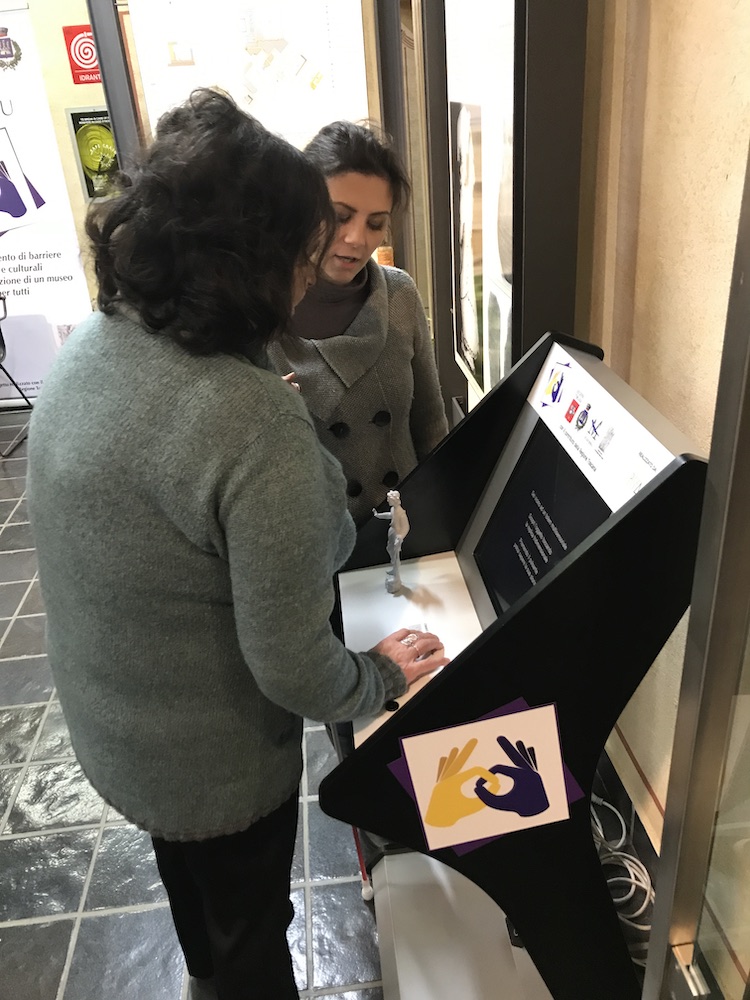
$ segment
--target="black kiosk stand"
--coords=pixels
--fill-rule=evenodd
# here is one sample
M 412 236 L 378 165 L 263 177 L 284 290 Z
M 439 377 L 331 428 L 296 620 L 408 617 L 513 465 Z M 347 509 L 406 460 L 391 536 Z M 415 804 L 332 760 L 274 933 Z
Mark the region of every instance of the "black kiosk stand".
M 616 721 L 689 604 L 706 468 L 705 460 L 692 457 L 690 443 L 603 364 L 599 349 L 557 334 L 547 334 L 399 487 L 412 526 L 402 548 L 403 594 L 384 594 L 385 528 L 375 519 L 361 529 L 353 556 L 338 580 L 344 639 L 354 649 L 371 628 L 376 639 L 401 626 L 425 623 L 445 641 L 455 604 L 450 587 L 463 589 L 478 624 L 445 646 L 452 663 L 362 731 L 358 747 L 320 785 L 320 805 L 327 814 L 440 861 L 483 889 L 507 914 L 554 1000 L 635 1000 L 641 993 L 591 836 L 589 799 L 597 763 Z M 456 564 L 448 590 L 440 590 L 446 576 L 444 558 Z M 496 998 L 507 996 L 498 981 Z

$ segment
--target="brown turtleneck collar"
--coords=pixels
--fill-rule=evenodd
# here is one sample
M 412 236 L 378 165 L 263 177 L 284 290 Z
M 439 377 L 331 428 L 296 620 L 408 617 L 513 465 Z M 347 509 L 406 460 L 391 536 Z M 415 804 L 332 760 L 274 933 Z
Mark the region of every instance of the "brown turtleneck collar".
M 291 335 L 310 340 L 323 340 L 343 334 L 357 316 L 369 294 L 368 271 L 366 267 L 346 285 L 335 284 L 321 277 L 308 291 L 304 298 L 295 309 L 291 324 Z

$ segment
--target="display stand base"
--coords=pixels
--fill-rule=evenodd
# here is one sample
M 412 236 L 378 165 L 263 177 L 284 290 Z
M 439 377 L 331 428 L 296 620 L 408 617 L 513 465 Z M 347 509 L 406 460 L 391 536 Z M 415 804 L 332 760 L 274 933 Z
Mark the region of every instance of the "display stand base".
M 408 852 L 384 856 L 373 868 L 372 879 L 380 950 L 384 1000 L 502 1000 L 551 1000 L 551 996 L 525 949 L 511 946 L 504 913 L 490 897 L 464 876 L 433 858 L 418 853 Z

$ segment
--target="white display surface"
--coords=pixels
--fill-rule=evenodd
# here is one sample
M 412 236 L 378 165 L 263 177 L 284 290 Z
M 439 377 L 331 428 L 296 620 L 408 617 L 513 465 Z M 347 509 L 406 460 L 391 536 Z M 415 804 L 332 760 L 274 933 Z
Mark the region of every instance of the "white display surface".
M 414 628 L 434 632 L 444 644 L 446 657 L 454 658 L 483 631 L 454 552 L 450 551 L 401 562 L 402 590 L 397 594 L 388 594 L 384 588 L 387 564 L 340 573 L 339 582 L 345 645 L 354 650 L 368 650 L 386 636 L 400 628 Z M 355 724 L 355 743 L 359 745 L 391 716 L 391 711 L 360 719 Z M 400 706 L 428 683 L 434 674 L 417 681 L 398 702 Z
M 549 993 L 525 950 L 510 945 L 503 912 L 483 890 L 459 873 L 426 855 L 411 852 L 386 855 L 374 868 L 372 874 L 381 961 L 384 1000 L 511 1000 L 552 1000 Z M 401 562 L 402 591 L 392 596 L 385 591 L 386 564 L 338 574 L 345 644 L 351 649 L 366 650 L 400 627 L 430 630 L 443 640 L 447 656 L 454 658 L 483 631 L 454 551 L 408 560 Z M 393 715 L 387 712 L 355 722 L 355 745 L 359 745 Z M 434 674 L 417 682 L 398 701 L 399 707 L 429 682 Z

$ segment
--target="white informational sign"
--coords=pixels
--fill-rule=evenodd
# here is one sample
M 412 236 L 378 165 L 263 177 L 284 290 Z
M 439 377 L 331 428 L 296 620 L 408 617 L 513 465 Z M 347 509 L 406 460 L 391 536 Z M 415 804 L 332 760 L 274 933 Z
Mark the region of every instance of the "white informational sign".
M 368 116 L 361 5 L 357 0 L 216 0 L 209 7 L 197 0 L 130 0 L 129 9 L 149 118 L 153 129 L 162 113 L 185 100 L 195 87 L 219 87 L 231 95 L 241 108 L 260 120 L 268 128 L 301 148 L 323 125 L 338 119 L 360 120 Z
M 568 819 L 569 808 L 555 706 L 548 705 L 406 738 L 401 741 L 429 850 L 452 847 Z
M 674 456 L 559 345 L 554 345 L 527 400 L 567 453 L 612 511 L 616 511 L 670 463 Z
M 91 312 L 91 304 L 39 60 L 28 12 L 24 10 L 2 14 L 5 45 L 0 47 L 0 291 L 6 295 L 7 318 L 0 323 L 7 348 L 5 366 L 22 389 L 32 396 L 37 394 L 57 350 L 74 325 Z M 0 399 L 19 398 L 16 391 L 0 372 Z

